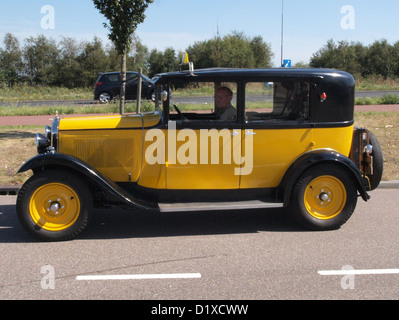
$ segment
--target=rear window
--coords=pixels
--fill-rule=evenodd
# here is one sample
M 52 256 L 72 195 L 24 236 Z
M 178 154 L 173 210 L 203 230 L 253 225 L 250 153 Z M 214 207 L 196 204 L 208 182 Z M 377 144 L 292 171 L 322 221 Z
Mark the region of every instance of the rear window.
M 306 82 L 285 82 L 257 82 L 247 83 L 246 88 L 246 122 L 259 121 L 293 120 L 300 121 L 309 120 L 310 114 L 309 106 L 310 90 L 310 84 Z

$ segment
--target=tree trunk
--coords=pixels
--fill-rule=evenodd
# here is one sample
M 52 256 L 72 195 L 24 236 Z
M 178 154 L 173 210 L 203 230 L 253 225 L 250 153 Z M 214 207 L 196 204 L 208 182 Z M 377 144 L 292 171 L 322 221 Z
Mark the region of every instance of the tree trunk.
M 121 81 L 120 100 L 120 114 L 123 115 L 124 115 L 125 111 L 125 102 L 126 82 L 126 58 L 127 56 L 126 51 L 122 54 L 121 63 Z

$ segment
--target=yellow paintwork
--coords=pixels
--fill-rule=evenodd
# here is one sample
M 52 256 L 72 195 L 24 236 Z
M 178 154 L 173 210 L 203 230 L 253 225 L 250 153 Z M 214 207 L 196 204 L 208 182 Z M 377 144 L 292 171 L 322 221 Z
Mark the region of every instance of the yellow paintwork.
M 129 129 L 136 128 L 149 127 L 155 126 L 159 123 L 161 116 L 160 112 L 153 113 L 134 115 L 109 115 L 90 117 L 75 117 L 65 118 L 60 122 L 59 129 L 60 131 L 79 130 L 90 130 L 113 129 Z
M 45 230 L 55 232 L 65 230 L 74 224 L 78 218 L 80 213 L 80 200 L 74 190 L 64 184 L 58 183 L 51 183 L 38 188 L 32 196 L 29 203 L 29 212 L 33 222 L 39 227 Z M 51 209 L 51 205 L 55 203 L 59 206 L 58 211 L 54 212 Z
M 88 163 L 112 180 L 118 182 L 134 182 L 146 188 L 163 189 L 225 189 L 274 188 L 278 186 L 282 177 L 290 165 L 303 154 L 316 149 L 332 149 L 346 156 L 350 153 L 353 131 L 353 126 L 341 128 L 307 129 L 262 129 L 250 130 L 252 134 L 248 135 L 246 130 L 218 130 L 218 142 L 208 139 L 208 144 L 202 144 L 201 130 L 167 130 L 151 129 L 161 121 L 161 114 L 157 112 L 151 114 L 122 116 L 118 115 L 61 119 L 59 130 L 59 152 L 74 156 Z M 148 162 L 147 152 L 160 157 L 158 162 Z M 230 141 L 229 155 L 223 154 L 225 141 Z M 247 147 L 253 144 L 253 150 Z
M 264 129 L 254 130 L 255 135 L 253 141 L 254 158 L 253 159 L 253 172 L 249 175 L 241 176 L 241 188 L 266 188 L 277 187 L 281 179 L 291 163 L 302 154 L 311 150 L 311 143 L 313 139 L 312 129 L 286 129 L 280 130 Z
M 244 188 L 273 188 L 278 186 L 284 174 L 291 164 L 301 155 L 315 149 L 332 149 L 346 156 L 349 156 L 353 132 L 353 126 L 342 128 L 308 129 L 281 129 L 277 130 L 271 129 L 264 129 L 254 130 L 253 146 L 254 152 L 253 170 L 251 174 L 241 176 L 240 188 Z
M 118 115 L 91 117 L 67 118 L 61 120 L 59 128 L 59 152 L 65 154 L 71 155 L 86 162 L 114 181 L 121 182 L 138 182 L 141 173 L 143 146 L 143 126 L 150 127 L 157 125 L 160 120 L 160 113 L 151 113 L 153 114 L 135 115 L 128 115 L 124 116 Z
M 60 131 L 59 136 L 60 147 L 58 152 L 71 155 L 86 162 L 114 181 L 123 182 L 130 182 L 129 181 L 137 182 L 141 169 L 142 155 L 142 130 L 98 130 L 76 131 Z
M 235 171 L 240 169 L 239 158 L 236 165 L 234 158 L 234 154 L 239 157 L 241 152 L 240 139 L 236 140 L 230 138 L 233 130 L 224 129 L 222 130 L 211 132 L 206 131 L 202 136 L 200 130 L 182 130 L 174 132 L 170 129 L 167 133 L 168 139 L 168 147 L 167 149 L 168 161 L 166 170 L 167 174 L 167 189 L 213 189 L 218 190 L 239 188 L 239 175 L 235 175 Z M 170 142 L 177 139 L 176 146 L 170 147 Z M 212 140 L 212 133 L 216 139 Z
M 144 138 L 143 159 L 143 163 L 141 175 L 139 181 L 139 185 L 147 188 L 160 189 L 166 189 L 166 164 L 161 162 L 162 163 L 153 163 L 149 164 L 146 159 L 145 152 L 149 147 L 149 146 L 153 144 L 155 139 L 150 141 L 145 141 L 146 135 L 153 129 L 147 130 L 147 128 L 144 132 Z M 160 136 L 164 136 L 166 130 L 157 130 L 161 133 Z M 165 139 L 161 139 L 161 141 L 156 141 L 161 144 L 166 143 Z
M 224 155 L 223 152 L 223 142 L 216 146 L 210 142 L 213 140 L 204 133 L 202 137 L 202 145 L 200 130 L 159 130 L 155 131 L 145 130 L 144 160 L 143 168 L 139 183 L 141 186 L 150 188 L 161 189 L 238 189 L 239 185 L 239 176 L 235 174 L 235 170 L 239 170 L 241 163 L 235 164 L 230 151 Z M 214 132 L 218 142 L 222 142 L 224 137 L 226 141 L 230 141 L 230 130 L 225 129 L 222 133 L 218 132 Z M 241 150 L 239 143 L 231 138 L 231 148 L 235 153 L 239 155 Z M 157 158 L 157 161 L 151 160 L 155 158 Z M 205 141 L 208 137 L 209 141 Z
M 348 158 L 351 150 L 354 125 L 346 127 L 340 128 L 321 128 L 313 130 L 313 141 L 315 142 L 314 149 L 331 149 L 337 151 Z

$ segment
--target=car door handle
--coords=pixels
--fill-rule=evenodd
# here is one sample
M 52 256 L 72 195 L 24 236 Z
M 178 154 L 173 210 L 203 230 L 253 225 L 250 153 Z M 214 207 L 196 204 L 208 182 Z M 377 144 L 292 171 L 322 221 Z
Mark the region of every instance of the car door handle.
M 231 136 L 235 136 L 239 135 L 239 134 L 235 129 L 231 134 Z
M 251 136 L 256 135 L 256 133 L 252 131 L 246 131 L 246 135 L 248 136 L 249 135 L 253 135 Z

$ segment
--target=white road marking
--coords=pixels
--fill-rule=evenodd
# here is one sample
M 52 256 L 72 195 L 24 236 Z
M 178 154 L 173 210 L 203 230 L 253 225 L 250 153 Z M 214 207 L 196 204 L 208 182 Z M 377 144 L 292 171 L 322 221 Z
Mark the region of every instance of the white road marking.
M 96 281 L 117 280 L 142 280 L 165 279 L 196 279 L 201 278 L 201 273 L 183 273 L 181 274 L 153 274 L 131 275 L 95 275 L 77 276 L 75 280 L 82 281 Z
M 364 270 L 332 270 L 318 271 L 318 274 L 326 276 L 333 276 L 338 275 L 336 276 L 343 275 L 367 275 L 388 274 L 399 274 L 399 269 L 366 269 Z

